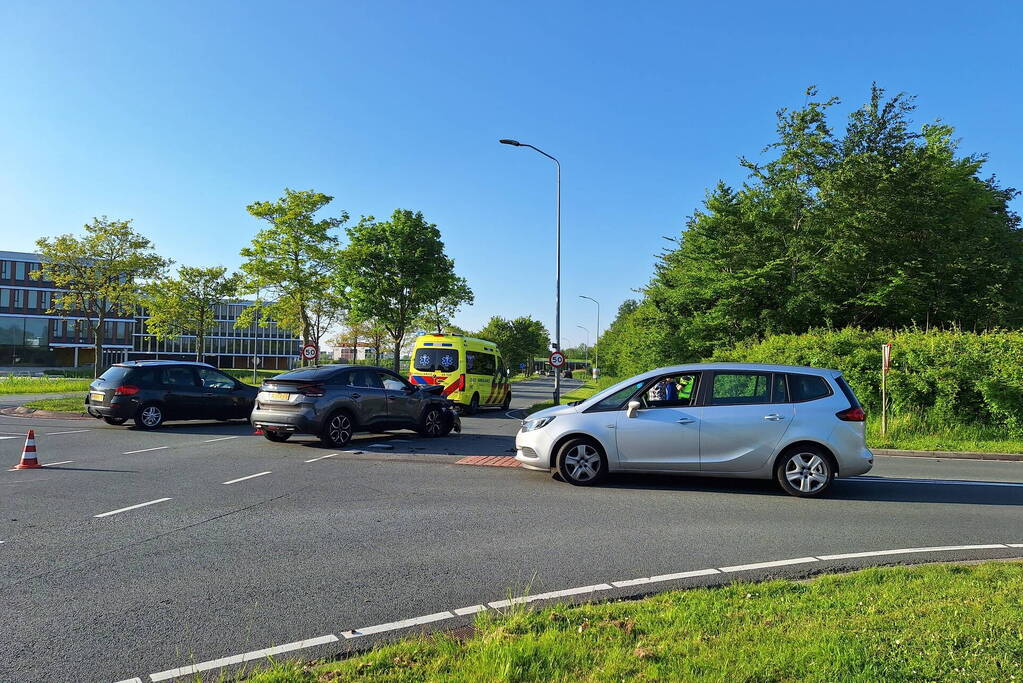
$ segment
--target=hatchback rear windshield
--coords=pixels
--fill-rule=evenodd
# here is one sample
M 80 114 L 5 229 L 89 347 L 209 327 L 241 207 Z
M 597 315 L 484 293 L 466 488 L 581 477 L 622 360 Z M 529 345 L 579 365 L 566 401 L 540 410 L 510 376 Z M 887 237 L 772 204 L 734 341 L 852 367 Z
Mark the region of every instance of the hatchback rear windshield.
M 305 368 L 280 374 L 269 379 L 273 380 L 294 381 L 324 381 L 341 369 L 337 366 L 329 367 L 323 367 Z
M 452 372 L 458 369 L 459 361 L 459 354 L 456 350 L 444 348 L 421 348 L 416 350 L 413 366 L 416 371 L 423 372 L 430 372 L 435 371 L 448 372 Z
M 105 381 L 105 382 L 118 383 L 123 381 L 133 369 L 121 366 L 111 366 L 98 378 Z

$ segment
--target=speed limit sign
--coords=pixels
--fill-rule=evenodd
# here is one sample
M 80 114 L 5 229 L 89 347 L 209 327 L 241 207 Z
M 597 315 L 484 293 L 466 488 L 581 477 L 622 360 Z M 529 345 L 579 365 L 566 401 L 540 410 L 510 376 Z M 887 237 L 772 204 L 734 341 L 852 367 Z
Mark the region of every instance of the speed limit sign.
M 318 346 L 311 344 L 305 344 L 302 349 L 302 356 L 305 360 L 310 361 L 317 359 L 319 354 Z
M 558 351 L 553 351 L 549 357 L 549 361 L 552 367 L 556 369 L 560 368 L 565 364 L 565 359 L 562 353 Z

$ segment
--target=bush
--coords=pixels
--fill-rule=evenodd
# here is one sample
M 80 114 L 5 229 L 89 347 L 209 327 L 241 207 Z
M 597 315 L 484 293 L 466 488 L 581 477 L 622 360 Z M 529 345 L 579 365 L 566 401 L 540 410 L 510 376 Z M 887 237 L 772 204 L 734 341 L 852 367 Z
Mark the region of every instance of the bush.
M 741 343 L 716 351 L 709 360 L 807 365 L 841 370 L 867 410 L 880 411 L 880 384 L 881 344 L 893 342 L 892 368 L 888 378 L 889 405 L 892 415 L 913 415 L 933 424 L 1002 426 L 1015 436 L 1023 436 L 1023 333 L 1002 331 L 975 333 L 952 330 L 867 331 L 854 328 L 839 330 L 813 330 L 803 335 L 775 335 L 759 341 Z

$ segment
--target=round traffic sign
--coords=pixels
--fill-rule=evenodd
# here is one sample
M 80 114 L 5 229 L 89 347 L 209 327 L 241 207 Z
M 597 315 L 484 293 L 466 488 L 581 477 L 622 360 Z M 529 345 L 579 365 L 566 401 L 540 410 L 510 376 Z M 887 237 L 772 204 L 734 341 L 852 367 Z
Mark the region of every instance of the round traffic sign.
M 308 344 L 302 347 L 302 355 L 304 359 L 309 361 L 314 360 L 318 357 L 319 353 L 318 347 L 312 344 Z
M 551 366 L 557 369 L 562 367 L 565 363 L 565 359 L 562 353 L 558 351 L 555 351 L 550 354 L 549 359 Z
M 520 370 L 526 368 L 526 363 L 522 362 L 520 362 L 519 367 Z

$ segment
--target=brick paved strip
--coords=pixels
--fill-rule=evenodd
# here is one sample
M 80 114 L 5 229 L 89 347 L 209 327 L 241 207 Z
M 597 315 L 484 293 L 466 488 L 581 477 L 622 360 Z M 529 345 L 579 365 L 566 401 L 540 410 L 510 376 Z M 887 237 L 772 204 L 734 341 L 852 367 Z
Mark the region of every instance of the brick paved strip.
M 513 457 L 507 456 L 467 456 L 455 462 L 455 464 L 464 465 L 486 466 L 499 467 L 518 467 L 519 463 Z

